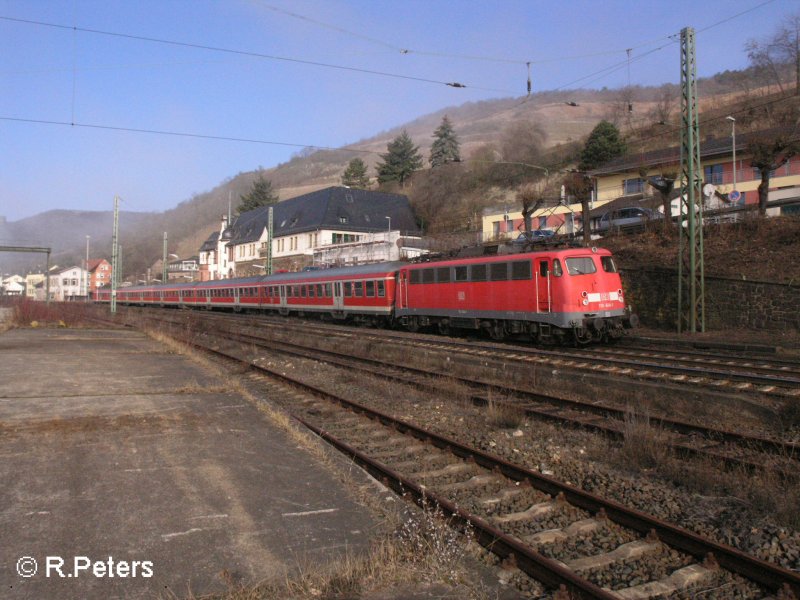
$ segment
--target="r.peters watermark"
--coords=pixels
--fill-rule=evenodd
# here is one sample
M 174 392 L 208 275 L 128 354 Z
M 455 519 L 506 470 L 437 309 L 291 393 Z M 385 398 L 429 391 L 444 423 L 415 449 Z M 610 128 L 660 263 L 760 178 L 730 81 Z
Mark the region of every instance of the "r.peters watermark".
M 150 578 L 154 574 L 152 561 L 128 560 L 117 560 L 110 556 L 103 560 L 95 560 L 86 556 L 75 556 L 70 559 L 57 556 L 46 556 L 42 570 L 34 557 L 24 556 L 17 559 L 16 568 L 18 575 L 24 578 L 32 578 L 38 574 L 43 575 L 47 578 L 75 578 L 84 577 L 107 578 Z

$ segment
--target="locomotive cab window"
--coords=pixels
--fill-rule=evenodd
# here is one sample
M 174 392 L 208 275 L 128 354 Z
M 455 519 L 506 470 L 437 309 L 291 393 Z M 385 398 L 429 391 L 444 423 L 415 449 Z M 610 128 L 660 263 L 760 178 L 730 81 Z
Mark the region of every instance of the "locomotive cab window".
M 561 277 L 563 273 L 560 260 L 559 259 L 555 259 L 554 258 L 553 263 L 552 273 L 554 277 Z
M 567 270 L 570 276 L 577 275 L 596 273 L 596 267 L 594 262 L 591 257 L 570 257 L 565 259 Z
M 547 278 L 549 274 L 549 263 L 546 261 L 542 261 L 539 265 L 539 273 L 542 278 Z
M 601 256 L 601 264 L 604 271 L 610 273 L 617 273 L 617 269 L 613 259 L 611 256 Z

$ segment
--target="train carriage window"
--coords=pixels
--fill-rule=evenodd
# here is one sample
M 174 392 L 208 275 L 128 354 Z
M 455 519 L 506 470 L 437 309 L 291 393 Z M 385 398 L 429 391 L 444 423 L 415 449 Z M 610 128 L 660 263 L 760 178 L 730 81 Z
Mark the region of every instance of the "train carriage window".
M 503 281 L 508 279 L 508 263 L 490 263 L 490 281 Z
M 471 281 L 476 282 L 481 282 L 487 280 L 487 268 L 485 264 L 477 264 L 471 266 Z
M 409 272 L 410 276 L 409 280 L 411 285 L 412 284 L 417 284 L 421 283 L 421 270 L 416 269 L 418 270 L 410 270 Z
M 601 264 L 604 271 L 610 273 L 618 273 L 614 260 L 611 256 L 601 256 Z
M 316 285 L 312 284 L 308 286 L 308 297 L 313 299 L 316 295 L 316 291 L 315 286 Z
M 346 297 L 350 297 L 353 295 L 352 292 L 352 282 L 345 282 L 344 285 L 344 296 Z
M 435 279 L 435 274 L 433 268 L 422 269 L 422 283 L 434 283 Z
M 366 281 L 365 284 L 365 296 L 368 297 L 374 297 L 375 295 L 374 284 L 376 283 L 373 281 Z
M 512 280 L 531 280 L 531 265 L 530 261 L 513 261 L 511 264 L 511 276 Z
M 321 298 L 324 294 L 324 285 L 322 284 L 316 284 L 316 296 Z
M 570 275 L 579 275 L 595 273 L 596 271 L 596 267 L 592 257 L 570 257 L 565 259 L 567 271 Z
M 454 268 L 454 273 L 455 277 L 454 278 L 456 282 L 464 281 L 468 281 L 468 266 L 458 266 Z
M 377 293 L 378 297 L 385 297 L 385 282 L 381 280 L 377 282 Z
M 326 283 L 325 285 L 324 283 L 325 293 L 325 297 L 331 297 L 332 295 L 332 284 L 330 283 Z
M 547 278 L 549 274 L 549 263 L 546 261 L 542 261 L 539 265 L 539 273 L 542 278 Z
M 441 267 L 436 269 L 436 278 L 438 283 L 449 283 L 451 279 L 450 272 L 450 267 Z
M 359 281 L 355 282 L 354 283 L 354 295 L 357 297 L 362 297 L 363 295 L 363 282 Z
M 307 294 L 307 290 L 305 285 L 301 285 L 299 289 L 300 289 L 300 297 L 305 298 Z
M 559 259 L 555 259 L 554 258 L 553 263 L 552 273 L 554 277 L 561 277 L 563 273 L 560 260 Z

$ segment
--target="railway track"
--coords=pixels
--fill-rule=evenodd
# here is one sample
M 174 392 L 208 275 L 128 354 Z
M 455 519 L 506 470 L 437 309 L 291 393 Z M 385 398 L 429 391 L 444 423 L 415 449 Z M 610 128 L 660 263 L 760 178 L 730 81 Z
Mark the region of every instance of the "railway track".
M 658 596 L 686 597 L 710 590 L 726 589 L 725 597 L 757 598 L 796 597 L 800 592 L 799 575 L 682 529 L 674 525 L 607 500 L 466 445 L 285 376 L 275 370 L 252 363 L 231 352 L 202 346 L 221 358 L 247 364 L 258 383 L 272 398 L 279 399 L 302 424 L 351 458 L 393 490 L 423 506 L 434 504 L 459 528 L 469 528 L 480 543 L 503 560 L 544 585 L 574 598 L 634 599 Z
M 343 368 L 427 389 L 439 394 L 443 393 L 441 378 L 446 377 L 445 387 L 454 381 L 464 386 L 474 404 L 508 405 L 523 411 L 529 417 L 563 424 L 602 434 L 612 439 L 623 441 L 626 437 L 626 422 L 637 417 L 630 409 L 616 408 L 593 402 L 567 399 L 532 391 L 528 388 L 475 377 L 459 377 L 435 368 L 419 368 L 373 357 L 367 358 L 282 340 L 278 345 L 273 339 L 254 333 L 249 325 L 236 319 L 222 319 L 216 321 L 217 325 L 225 328 L 215 331 L 208 328 L 205 332 L 284 354 L 327 363 Z M 793 443 L 757 435 L 747 434 L 666 418 L 647 419 L 646 425 L 671 434 L 660 442 L 677 456 L 700 458 L 732 468 L 743 468 L 751 472 L 770 470 L 784 479 L 797 479 L 800 475 L 800 444 Z M 180 319 L 173 319 L 173 314 L 166 314 L 170 323 L 181 325 Z
M 490 356 L 499 360 L 557 367 L 596 373 L 600 372 L 636 379 L 706 387 L 717 390 L 730 390 L 738 392 L 750 392 L 781 398 L 800 398 L 800 363 L 785 360 L 775 363 L 715 353 L 693 354 L 683 357 L 672 351 L 650 350 L 643 356 L 641 351 L 610 348 L 595 348 L 579 350 L 538 348 L 529 346 L 469 341 L 435 336 L 421 336 L 389 330 L 356 329 L 307 321 L 291 320 L 292 325 L 300 323 L 304 332 L 385 343 L 389 341 L 394 344 L 414 348 L 423 347 L 481 357 Z M 255 318 L 240 314 L 236 317 L 259 327 L 274 327 L 286 329 L 286 319 L 260 316 Z M 220 318 L 220 314 L 215 314 L 203 318 Z

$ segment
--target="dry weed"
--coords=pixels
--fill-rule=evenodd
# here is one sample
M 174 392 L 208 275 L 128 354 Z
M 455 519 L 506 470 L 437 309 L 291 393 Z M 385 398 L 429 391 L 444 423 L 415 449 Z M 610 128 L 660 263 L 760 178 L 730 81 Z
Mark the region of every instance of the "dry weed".
M 621 456 L 627 465 L 635 466 L 645 469 L 651 469 L 657 467 L 667 461 L 670 455 L 666 437 L 662 429 L 653 425 L 648 415 L 644 415 L 627 412 L 623 424 L 623 432 L 624 438 L 620 450 Z
M 525 422 L 525 413 L 523 409 L 512 404 L 507 396 L 503 398 L 495 398 L 496 393 L 490 388 L 487 389 L 487 402 L 486 409 L 487 421 L 491 426 L 502 429 L 517 429 Z

